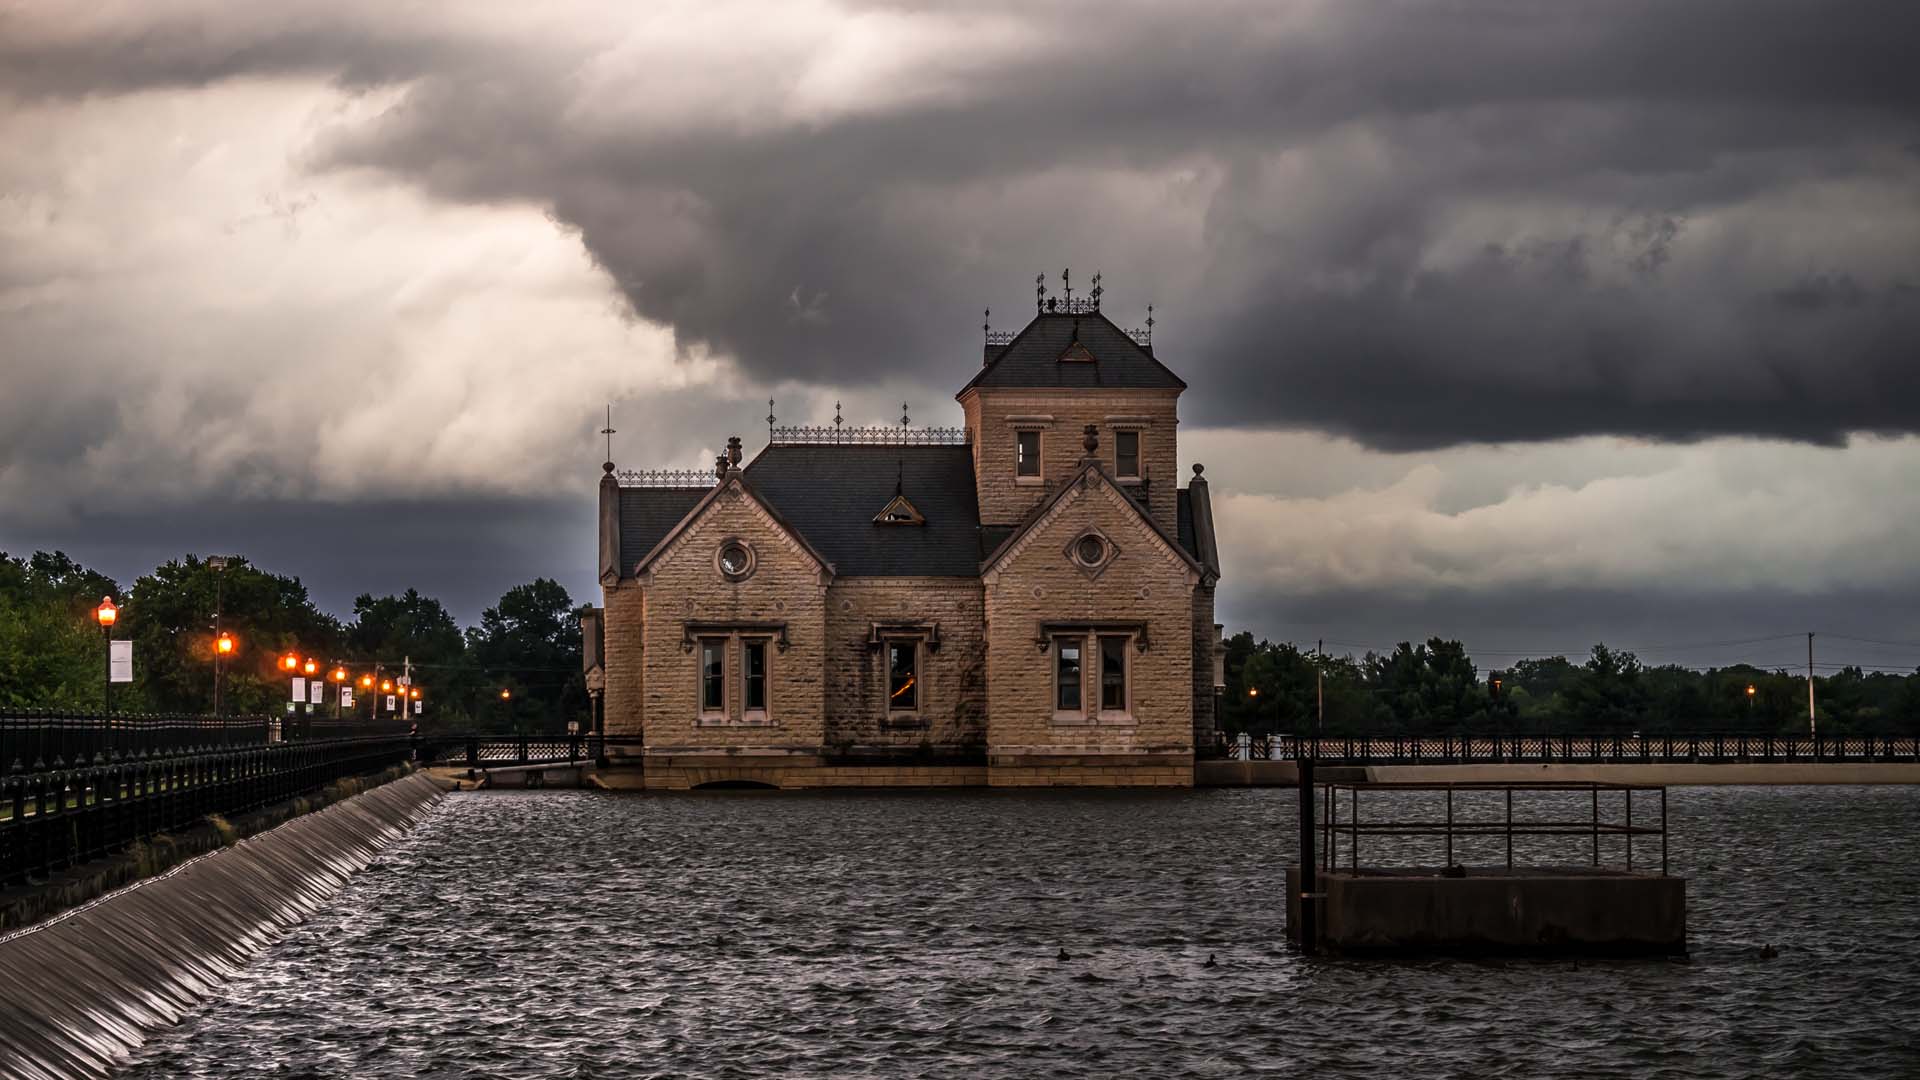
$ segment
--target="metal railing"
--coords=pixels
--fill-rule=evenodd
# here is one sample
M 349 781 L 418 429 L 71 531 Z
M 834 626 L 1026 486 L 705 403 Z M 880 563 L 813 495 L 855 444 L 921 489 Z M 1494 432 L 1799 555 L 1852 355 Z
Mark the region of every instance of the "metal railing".
M 1455 838 L 1503 837 L 1505 870 L 1515 868 L 1514 840 L 1516 836 L 1576 837 L 1590 842 L 1590 865 L 1602 867 L 1602 837 L 1624 839 L 1624 870 L 1634 872 L 1634 837 L 1659 837 L 1661 876 L 1668 873 L 1666 790 L 1665 786 L 1598 782 L 1474 782 L 1452 783 L 1404 782 L 1331 782 L 1323 787 L 1321 866 L 1326 872 L 1339 869 L 1341 837 L 1346 837 L 1349 873 L 1361 871 L 1361 838 L 1426 836 L 1444 838 L 1442 868 L 1455 868 Z M 1444 794 L 1444 813 L 1436 819 L 1423 818 L 1362 821 L 1361 794 L 1436 793 Z M 1589 811 L 1584 819 L 1565 816 L 1515 819 L 1514 794 L 1586 795 Z M 1486 793 L 1503 796 L 1504 814 L 1497 818 L 1457 816 L 1456 795 Z M 1633 793 L 1658 793 L 1659 824 L 1634 823 Z M 1621 819 L 1615 820 L 1603 812 L 1602 793 L 1620 795 Z M 1348 817 L 1344 823 L 1339 818 L 1342 792 L 1347 795 Z M 1403 810 L 1407 800 L 1395 800 L 1395 811 Z M 1565 810 L 1563 805 L 1550 805 L 1549 813 Z
M 719 478 L 713 469 L 628 469 L 615 472 L 617 486 L 628 488 L 652 488 L 702 489 L 715 487 Z
M 1737 733 L 1692 734 L 1480 735 L 1310 737 L 1290 734 L 1223 736 L 1216 742 L 1196 748 L 1198 757 L 1240 760 L 1286 760 L 1312 755 L 1324 765 L 1494 764 L 1499 763 L 1782 763 L 1805 762 L 1920 762 L 1920 737 L 1880 735 L 1768 735 Z
M 305 718 L 236 717 L 218 718 L 182 715 L 89 715 L 0 712 L 0 886 L 28 881 L 118 850 L 135 841 L 191 825 L 210 814 L 235 814 L 289 799 L 344 777 L 375 772 L 408 759 L 412 742 L 403 727 Z
M 94 764 L 106 764 L 135 758 L 266 745 L 296 739 L 335 739 L 403 733 L 406 727 L 360 719 L 337 720 L 324 716 L 251 716 L 218 718 L 187 714 L 85 714 L 50 711 L 0 711 L 0 776 Z
M 638 740 L 614 739 L 588 734 L 564 735 L 500 735 L 452 732 L 422 735 L 420 741 L 420 760 L 428 765 L 444 767 L 489 768 L 525 765 L 575 764 L 596 761 L 611 747 L 630 743 L 637 748 Z
M 967 428 L 953 427 L 864 426 L 821 425 L 817 426 L 781 426 L 771 428 L 769 432 L 771 445 L 886 445 L 890 446 L 965 445 L 969 440 Z

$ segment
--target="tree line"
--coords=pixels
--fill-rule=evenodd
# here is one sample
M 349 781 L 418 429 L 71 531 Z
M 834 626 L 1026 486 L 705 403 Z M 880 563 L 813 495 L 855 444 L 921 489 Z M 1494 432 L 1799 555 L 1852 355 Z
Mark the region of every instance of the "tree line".
M 316 660 L 323 676 L 342 666 L 355 680 L 379 666 L 382 678 L 397 678 L 408 661 L 422 700 L 421 725 L 501 731 L 559 731 L 591 714 L 582 672 L 578 609 L 559 583 L 542 578 L 508 589 L 474 626 L 462 629 L 439 601 L 410 589 L 399 595 L 356 597 L 350 620 L 318 609 L 299 578 L 273 573 L 240 558 L 213 561 L 191 555 L 160 565 L 123 590 L 117 582 L 57 551 L 16 558 L 0 551 L 0 708 L 99 711 L 103 702 L 106 647 L 93 611 L 109 595 L 120 608 L 113 637 L 134 642 L 134 682 L 113 686 L 114 712 L 213 713 L 215 620 L 232 638 L 235 650 L 222 662 L 222 712 L 226 715 L 283 715 L 290 696 L 289 675 L 278 668 L 279 658 L 291 654 Z M 336 715 L 337 688 L 330 680 L 325 705 L 312 707 L 316 718 Z M 355 716 L 369 716 L 368 696 L 355 686 Z
M 1506 668 L 1478 669 L 1462 642 L 1435 637 L 1421 644 L 1402 642 L 1387 654 L 1330 656 L 1240 633 L 1227 640 L 1221 727 L 1231 733 L 1310 733 L 1324 694 L 1324 735 L 1537 734 L 1734 732 L 1788 734 L 1808 731 L 1806 674 L 1742 664 L 1700 670 L 1674 665 L 1644 666 L 1633 653 L 1597 644 L 1581 663 L 1560 655 L 1522 660 Z M 1920 674 L 1869 673 L 1851 666 L 1814 679 L 1817 725 L 1822 734 L 1912 734 L 1920 731 Z

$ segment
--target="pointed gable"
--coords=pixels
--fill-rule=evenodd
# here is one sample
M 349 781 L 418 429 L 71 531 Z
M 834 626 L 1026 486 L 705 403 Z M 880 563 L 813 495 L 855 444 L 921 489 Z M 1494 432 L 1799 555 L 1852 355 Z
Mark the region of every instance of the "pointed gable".
M 924 517 L 904 494 L 896 493 L 883 510 L 873 518 L 874 523 L 893 525 L 922 525 L 926 523 Z
M 1150 513 L 1109 476 L 1099 463 L 1089 461 L 1066 483 L 1040 504 L 998 546 L 979 567 L 982 578 L 991 575 L 1000 567 L 1018 557 L 1034 537 L 1050 526 L 1071 503 L 1082 497 L 1104 497 L 1120 508 L 1149 535 L 1151 546 L 1192 574 L 1196 580 L 1208 576 L 1208 570 L 1152 517 Z

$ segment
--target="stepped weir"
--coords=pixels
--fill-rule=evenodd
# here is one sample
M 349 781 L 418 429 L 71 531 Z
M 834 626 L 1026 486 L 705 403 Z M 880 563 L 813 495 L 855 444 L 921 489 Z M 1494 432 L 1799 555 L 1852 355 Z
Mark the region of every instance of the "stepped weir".
M 196 858 L 0 940 L 0 1072 L 0 1076 L 32 1080 L 107 1076 L 153 1030 L 177 1021 L 287 930 L 321 906 L 386 846 L 423 817 L 443 793 L 429 777 L 416 773 Z

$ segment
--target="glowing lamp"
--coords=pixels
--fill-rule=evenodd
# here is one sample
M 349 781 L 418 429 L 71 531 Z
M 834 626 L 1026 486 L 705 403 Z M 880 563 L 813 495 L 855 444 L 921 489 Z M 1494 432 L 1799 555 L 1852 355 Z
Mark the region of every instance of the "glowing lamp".
M 342 668 L 336 667 L 332 672 L 330 677 L 334 682 L 339 683 L 346 681 L 348 677 L 348 673 Z
M 113 604 L 111 597 L 104 597 L 101 603 L 95 610 L 95 615 L 97 620 L 102 627 L 111 627 L 117 619 L 118 608 Z
M 299 658 L 290 653 L 280 658 L 280 665 L 283 670 L 290 672 L 295 671 L 299 666 Z
M 215 643 L 215 652 L 220 655 L 228 655 L 233 652 L 235 645 L 234 640 L 230 634 L 222 631 Z

